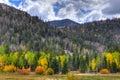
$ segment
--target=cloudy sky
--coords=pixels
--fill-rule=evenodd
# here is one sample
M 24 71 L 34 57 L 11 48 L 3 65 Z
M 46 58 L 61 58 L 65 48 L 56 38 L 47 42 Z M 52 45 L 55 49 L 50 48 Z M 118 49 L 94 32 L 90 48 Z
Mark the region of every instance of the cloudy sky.
M 46 21 L 52 20 L 65 19 L 67 18 L 75 21 L 81 23 L 94 21 L 99 20 L 104 20 L 108 18 L 112 19 L 113 18 L 120 17 L 120 0 L 0 0 L 0 3 L 4 3 L 22 10 L 26 11 L 33 16 L 37 16 L 42 19 Z

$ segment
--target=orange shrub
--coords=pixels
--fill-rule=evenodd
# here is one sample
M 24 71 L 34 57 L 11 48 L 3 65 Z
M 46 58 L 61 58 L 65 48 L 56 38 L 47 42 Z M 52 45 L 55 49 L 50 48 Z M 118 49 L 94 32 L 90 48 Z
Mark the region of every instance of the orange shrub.
M 37 74 L 44 75 L 45 73 L 45 68 L 41 66 L 37 66 L 35 70 L 36 75 Z
M 15 72 L 16 71 L 16 67 L 13 65 L 8 65 L 4 66 L 4 67 L 3 71 L 6 72 Z
M 48 68 L 46 71 L 46 75 L 53 75 L 54 74 L 54 70 L 52 68 Z
M 15 71 L 19 74 L 23 73 L 22 72 L 22 69 L 18 69 Z
M 26 75 L 30 74 L 31 71 L 30 68 L 24 69 L 26 68 L 21 68 L 23 69 L 17 69 L 17 73 L 19 74 Z
M 101 69 L 100 72 L 102 74 L 109 74 L 111 72 L 107 69 Z
M 30 70 L 28 69 L 22 69 L 22 70 L 21 74 L 26 75 L 30 74 Z

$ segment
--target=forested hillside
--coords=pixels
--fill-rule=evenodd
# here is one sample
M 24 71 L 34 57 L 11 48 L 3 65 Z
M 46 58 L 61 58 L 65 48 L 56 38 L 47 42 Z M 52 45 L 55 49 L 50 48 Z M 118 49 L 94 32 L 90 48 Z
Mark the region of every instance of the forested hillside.
M 96 50 L 100 52 L 107 51 L 116 51 L 114 50 L 120 51 L 120 32 L 119 34 L 120 30 L 120 19 L 116 19 L 110 20 L 109 19 L 107 20 L 94 22 L 82 24 L 75 27 L 68 27 L 64 29 L 67 31 L 67 36 L 68 34 L 69 39 L 72 39 L 75 43 L 76 41 L 77 45 L 91 49 Z
M 72 27 L 68 26 L 64 28 L 58 28 L 50 26 L 48 23 L 41 20 L 37 17 L 31 16 L 25 12 L 18 10 L 12 7 L 6 6 L 8 5 L 1 4 L 0 7 L 0 44 L 5 46 L 8 52 L 9 51 L 21 51 L 28 50 L 40 52 L 38 51 L 44 51 L 53 53 L 57 54 L 72 53 L 94 53 L 96 52 L 101 53 L 105 51 L 113 51 L 115 50 L 120 51 L 120 33 L 119 35 L 120 29 L 120 19 L 107 20 L 103 21 L 94 22 L 82 24 Z
M 27 50 L 38 51 L 42 50 L 47 51 L 52 51 L 53 49 L 53 53 L 55 51 L 63 51 L 64 46 L 64 42 L 65 36 L 63 32 L 62 34 L 62 31 L 52 27 L 48 24 L 39 19 L 37 18 L 39 17 L 32 17 L 28 14 L 26 12 L 20 11 L 12 7 L 6 6 L 8 5 L 1 4 L 0 7 L 0 37 L 0 44 L 10 48 L 11 51 L 22 50 Z

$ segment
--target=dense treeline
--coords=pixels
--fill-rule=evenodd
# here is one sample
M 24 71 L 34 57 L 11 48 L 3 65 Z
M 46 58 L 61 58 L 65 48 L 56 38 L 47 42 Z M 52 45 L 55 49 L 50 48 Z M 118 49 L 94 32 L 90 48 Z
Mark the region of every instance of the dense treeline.
M 13 65 L 17 67 L 18 69 L 22 69 L 23 67 L 26 68 L 30 68 L 32 72 L 33 71 L 34 71 L 37 66 L 40 66 L 44 68 L 45 70 L 49 68 L 53 69 L 54 73 L 57 74 L 61 72 L 64 74 L 68 72 L 69 71 L 78 71 L 78 69 L 81 73 L 88 72 L 98 72 L 102 69 L 107 69 L 112 73 L 120 72 L 120 54 L 119 52 L 115 52 L 109 53 L 111 52 L 105 52 L 101 54 L 95 53 L 97 54 L 75 54 L 77 53 L 69 55 L 65 54 L 61 55 L 52 55 L 49 53 L 41 52 L 37 54 L 37 53 L 29 51 L 19 52 L 14 52 L 7 54 L 6 55 L 5 50 L 3 46 L 0 46 L 0 70 L 3 71 L 4 71 L 5 66 Z

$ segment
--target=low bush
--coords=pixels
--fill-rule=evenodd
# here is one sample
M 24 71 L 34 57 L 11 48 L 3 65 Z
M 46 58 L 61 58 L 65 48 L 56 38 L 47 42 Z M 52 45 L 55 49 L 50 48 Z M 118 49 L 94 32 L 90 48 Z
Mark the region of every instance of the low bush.
M 67 80 L 78 80 L 78 78 L 74 73 L 70 72 L 68 73 L 67 74 Z
M 102 74 L 109 74 L 111 72 L 107 69 L 101 69 L 100 72 Z
M 46 71 L 46 75 L 53 75 L 54 74 L 54 70 L 52 68 L 48 68 Z
M 41 66 L 37 66 L 35 69 L 35 73 L 40 75 L 44 75 L 45 73 L 45 68 Z
M 3 71 L 6 72 L 15 72 L 16 71 L 16 67 L 13 65 L 8 65 L 4 66 L 4 67 Z
M 17 73 L 20 74 L 25 75 L 29 75 L 31 71 L 30 68 L 24 69 L 26 68 L 21 68 L 23 69 L 17 69 Z

